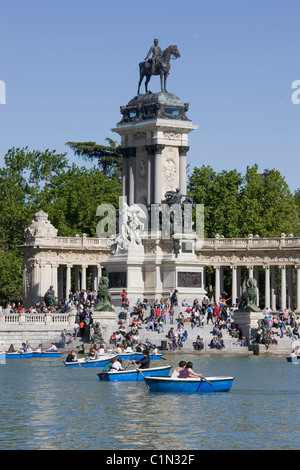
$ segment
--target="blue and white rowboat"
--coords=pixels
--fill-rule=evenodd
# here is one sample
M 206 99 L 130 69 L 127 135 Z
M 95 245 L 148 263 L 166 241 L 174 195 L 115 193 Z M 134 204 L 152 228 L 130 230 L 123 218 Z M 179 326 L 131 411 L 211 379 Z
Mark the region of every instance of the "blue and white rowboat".
M 291 362 L 295 364 L 299 364 L 300 360 L 300 356 L 298 355 L 299 356 L 293 355 L 290 356 L 286 358 L 287 360 L 287 362 Z
M 155 392 L 175 392 L 198 393 L 225 392 L 227 392 L 231 389 L 234 378 L 232 377 L 206 377 L 205 379 L 197 378 L 184 378 L 158 377 L 146 377 L 146 375 L 144 379 L 149 390 Z
M 150 352 L 149 356 L 150 360 L 161 360 L 162 358 L 162 354 L 151 354 Z M 135 360 L 139 360 L 143 358 L 144 357 L 142 353 L 137 353 L 136 351 L 135 356 L 134 360 L 135 358 Z
M 31 358 L 33 357 L 33 353 L 32 352 L 28 353 L 20 352 L 15 352 L 11 353 L 6 353 L 6 359 L 18 359 Z
M 165 366 L 163 367 L 158 367 L 154 368 L 144 369 L 140 372 L 136 369 L 132 370 L 122 371 L 110 371 L 102 372 L 97 374 L 100 381 L 122 382 L 135 381 L 144 381 L 144 377 L 150 377 L 154 376 L 159 377 L 168 377 L 172 366 Z
M 100 357 L 102 358 L 97 359 L 83 358 L 73 362 L 68 362 L 64 361 L 65 366 L 70 367 L 104 367 L 110 360 L 111 359 L 116 357 L 116 355 L 104 356 L 104 355 Z
M 142 353 L 137 352 L 134 352 L 130 353 L 123 353 L 117 354 L 117 357 L 126 360 L 139 360 L 143 358 L 144 357 Z M 150 361 L 151 360 L 161 360 L 162 358 L 162 354 L 149 354 Z
M 61 356 L 61 353 L 57 351 L 46 351 L 38 352 L 34 351 L 33 353 L 33 357 L 36 358 L 56 358 Z

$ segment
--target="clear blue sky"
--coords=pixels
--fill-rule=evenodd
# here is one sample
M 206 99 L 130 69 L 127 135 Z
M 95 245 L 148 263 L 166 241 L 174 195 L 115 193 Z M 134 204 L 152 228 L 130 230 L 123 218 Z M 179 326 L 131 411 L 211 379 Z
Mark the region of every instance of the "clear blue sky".
M 245 174 L 247 165 L 258 164 L 260 170 L 275 168 L 280 171 L 293 191 L 299 188 L 300 160 L 300 105 L 291 104 L 292 82 L 300 79 L 300 0 L 153 0 L 149 1 L 55 0 L 0 0 L 0 79 L 6 83 L 6 105 L 0 105 L 0 165 L 8 148 L 27 146 L 31 149 L 55 149 L 59 152 L 68 152 L 70 159 L 83 166 L 85 162 L 78 160 L 64 144 L 68 141 L 93 141 L 103 144 L 106 137 L 120 139 L 111 130 L 121 118 L 119 105 L 125 105 L 136 95 L 138 80 L 138 63 L 143 60 L 154 38 L 158 37 L 162 50 L 171 44 L 177 44 L 182 57 L 171 62 L 168 90 L 190 104 L 188 116 L 199 128 L 190 134 L 190 149 L 187 162 L 192 166 L 211 165 L 216 171 L 236 169 Z M 159 91 L 159 77 L 154 77 L 150 82 L 151 92 Z

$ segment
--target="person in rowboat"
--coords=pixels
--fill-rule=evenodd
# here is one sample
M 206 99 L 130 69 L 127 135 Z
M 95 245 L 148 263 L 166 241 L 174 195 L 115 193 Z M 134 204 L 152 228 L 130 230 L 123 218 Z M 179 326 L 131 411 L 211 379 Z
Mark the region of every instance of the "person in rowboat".
M 171 378 L 178 378 L 180 373 L 183 371 L 186 366 L 186 361 L 180 361 L 177 368 L 175 368 L 171 376 Z
M 134 360 L 130 361 L 130 363 L 136 365 L 136 364 L 140 364 L 139 370 L 140 369 L 148 369 L 150 366 L 149 350 L 148 349 L 144 349 L 146 350 L 143 350 L 143 358 L 139 360 Z
M 186 366 L 179 374 L 178 378 L 203 378 L 203 376 L 202 374 L 198 374 L 193 371 L 193 363 L 191 362 L 187 362 Z
M 55 344 L 53 343 L 51 343 L 51 347 L 45 350 L 48 351 L 53 352 L 57 352 L 58 350 Z
M 77 358 L 76 353 L 73 349 L 71 352 L 72 353 L 69 353 L 66 359 L 66 361 L 67 363 L 72 362 L 77 362 Z

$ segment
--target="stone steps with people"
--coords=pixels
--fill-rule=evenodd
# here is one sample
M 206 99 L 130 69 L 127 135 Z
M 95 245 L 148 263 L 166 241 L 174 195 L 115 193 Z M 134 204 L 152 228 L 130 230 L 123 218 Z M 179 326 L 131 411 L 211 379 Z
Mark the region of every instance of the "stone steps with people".
M 183 329 L 187 331 L 187 338 L 183 343 L 182 351 L 194 351 L 194 343 L 198 335 L 203 339 L 204 346 L 203 350 L 210 350 L 209 346 L 213 336 L 213 325 L 210 320 L 208 325 L 205 315 L 205 321 L 203 326 L 195 326 L 193 329 L 189 318 L 189 313 L 185 311 L 187 307 L 174 306 L 174 316 L 173 323 L 170 322 L 169 313 L 166 318 L 166 324 L 163 325 L 163 330 L 159 334 L 158 330 L 151 331 L 146 320 L 149 316 L 149 310 L 144 310 L 144 321 L 138 330 L 140 339 L 144 343 L 148 339 L 159 348 L 163 346 L 169 350 L 169 344 L 167 335 L 172 326 L 176 335 L 178 328 L 178 318 L 181 312 L 184 316 Z M 243 351 L 245 348 L 236 346 L 237 339 L 229 335 L 227 329 L 223 329 L 222 333 L 225 349 L 231 349 Z M 131 327 L 132 319 L 136 316 L 134 315 L 128 317 L 124 324 L 127 330 Z M 116 313 L 116 330 L 118 327 L 118 317 L 119 313 L 125 311 L 120 307 L 115 307 Z
M 195 326 L 193 329 L 190 321 L 188 321 L 189 313 L 186 309 L 186 307 L 174 306 L 174 318 L 173 323 L 170 323 L 170 318 L 167 312 L 166 322 L 163 326 L 163 330 L 160 333 L 156 330 L 149 329 L 146 321 L 149 316 L 149 310 L 144 310 L 144 321 L 138 331 L 140 339 L 143 343 L 148 339 L 159 348 L 163 346 L 169 350 L 168 338 L 166 336 L 171 328 L 173 327 L 176 334 L 178 326 L 178 316 L 182 313 L 185 321 L 183 322 L 184 328 L 187 332 L 187 340 L 183 342 L 183 351 L 194 351 L 194 343 L 198 335 L 203 339 L 204 346 L 203 350 L 213 351 L 210 347 L 210 343 L 213 337 L 213 325 L 211 321 L 207 325 L 207 314 L 203 315 L 205 320 L 203 326 Z M 225 327 L 222 331 L 222 335 L 226 351 L 243 352 L 249 348 L 247 347 L 239 346 L 237 339 L 231 336 Z M 277 345 L 270 345 L 269 349 L 277 352 L 289 350 L 291 348 L 292 340 L 286 337 L 280 338 L 280 332 L 275 330 L 275 336 L 277 341 Z M 132 324 L 132 319 L 137 315 L 128 316 L 125 324 L 127 332 Z M 120 307 L 116 307 L 116 331 L 118 328 L 118 314 L 125 311 Z

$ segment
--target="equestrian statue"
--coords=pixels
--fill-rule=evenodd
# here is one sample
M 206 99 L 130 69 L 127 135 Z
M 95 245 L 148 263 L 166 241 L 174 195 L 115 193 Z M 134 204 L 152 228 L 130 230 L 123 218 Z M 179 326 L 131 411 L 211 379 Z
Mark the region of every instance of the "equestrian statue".
M 170 60 L 172 55 L 176 58 L 180 57 L 180 54 L 176 45 L 171 45 L 162 52 L 160 47 L 158 45 L 158 39 L 154 39 L 154 45 L 150 48 L 148 53 L 144 61 L 139 64 L 140 73 L 140 77 L 138 87 L 138 96 L 140 93 L 140 88 L 143 78 L 146 77 L 145 82 L 145 92 L 148 93 L 148 84 L 152 75 L 159 75 L 161 83 L 161 92 L 167 92 L 166 87 L 167 78 L 169 74 L 170 68 Z M 148 57 L 152 54 L 151 58 Z

